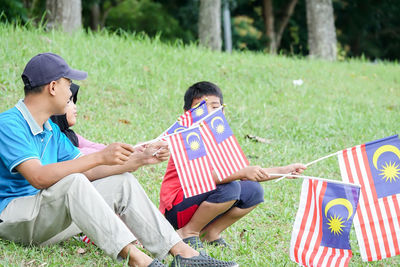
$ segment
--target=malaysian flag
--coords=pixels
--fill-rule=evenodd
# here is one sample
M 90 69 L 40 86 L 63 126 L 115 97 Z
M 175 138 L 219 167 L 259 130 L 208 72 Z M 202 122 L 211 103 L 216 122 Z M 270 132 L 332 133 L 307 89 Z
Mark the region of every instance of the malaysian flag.
M 359 186 L 330 182 L 326 180 L 308 179 L 304 179 L 300 199 L 299 207 L 294 224 L 291 239 L 290 254 L 291 260 L 305 266 L 347 266 L 352 256 L 352 253 L 349 241 L 349 235 L 354 215 L 356 211 L 360 190 Z
M 343 181 L 361 184 L 361 189 L 360 204 L 356 214 L 354 224 L 362 258 L 363 261 L 372 261 L 394 256 L 400 254 L 400 145 L 400 141 L 397 135 L 371 142 L 343 150 L 338 155 L 339 164 Z
M 222 111 L 218 110 L 212 115 L 204 120 L 200 128 L 205 144 L 209 156 L 214 170 L 220 181 L 248 165 L 249 163 L 226 120 Z
M 195 128 L 173 135 L 168 138 L 168 142 L 171 154 L 174 161 L 183 191 L 186 198 L 207 192 L 215 189 L 216 187 L 212 174 L 212 170 L 199 129 L 196 126 Z
M 206 102 L 207 101 L 203 100 L 202 101 L 179 117 L 178 119 L 183 126 L 188 127 L 192 126 L 192 124 L 200 120 L 206 116 L 208 115 L 208 111 Z

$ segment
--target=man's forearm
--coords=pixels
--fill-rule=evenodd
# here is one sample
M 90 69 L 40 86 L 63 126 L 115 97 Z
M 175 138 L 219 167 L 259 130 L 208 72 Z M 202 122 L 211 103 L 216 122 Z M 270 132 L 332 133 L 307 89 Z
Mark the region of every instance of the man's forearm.
M 126 163 L 122 165 L 115 165 L 113 166 L 103 165 L 95 167 L 83 173 L 90 181 L 92 181 L 106 177 L 119 174 L 126 172 L 133 172 L 137 170 L 138 168 L 142 166 L 138 159 L 136 162 L 132 162 Z

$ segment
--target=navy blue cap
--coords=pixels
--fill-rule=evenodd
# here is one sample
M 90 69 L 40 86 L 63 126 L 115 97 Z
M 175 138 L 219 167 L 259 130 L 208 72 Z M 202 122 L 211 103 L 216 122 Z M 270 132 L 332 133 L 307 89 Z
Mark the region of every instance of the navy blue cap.
M 43 53 L 37 55 L 30 60 L 27 64 L 21 76 L 25 86 L 32 88 L 48 84 L 52 81 L 55 81 L 61 78 L 67 78 L 73 80 L 83 80 L 87 78 L 87 72 L 85 72 L 73 69 L 70 68 L 63 58 L 58 55 L 51 53 Z

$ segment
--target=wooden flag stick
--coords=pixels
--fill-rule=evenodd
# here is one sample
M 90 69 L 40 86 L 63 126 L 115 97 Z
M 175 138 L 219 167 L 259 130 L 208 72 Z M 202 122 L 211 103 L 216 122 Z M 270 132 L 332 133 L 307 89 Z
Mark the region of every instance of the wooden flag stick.
M 340 184 L 342 184 L 349 185 L 357 187 L 362 187 L 358 184 L 354 184 L 340 181 L 336 180 L 325 179 L 323 178 L 310 176 L 298 175 L 290 175 L 292 177 L 298 178 L 309 179 L 317 180 L 329 182 Z M 280 176 L 285 176 L 283 177 L 289 176 L 288 174 L 279 174 L 269 173 L 269 175 Z
M 341 151 L 337 151 L 337 152 L 327 155 L 316 160 L 310 162 L 304 165 L 307 167 L 325 159 L 330 158 L 330 157 L 338 155 Z M 290 176 L 294 176 L 289 174 L 291 173 L 287 174 L 285 174 L 274 182 L 276 183 L 282 180 L 286 177 L 290 175 Z

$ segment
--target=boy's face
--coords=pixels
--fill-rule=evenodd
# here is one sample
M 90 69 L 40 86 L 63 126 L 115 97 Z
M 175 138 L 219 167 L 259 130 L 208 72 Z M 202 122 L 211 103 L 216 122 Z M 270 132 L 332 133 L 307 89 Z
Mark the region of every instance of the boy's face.
M 212 95 L 208 95 L 210 96 L 204 96 L 200 98 L 194 99 L 192 102 L 192 107 L 199 103 L 203 100 L 207 99 L 206 104 L 207 102 L 208 113 L 210 113 L 222 106 L 221 105 L 220 98 L 216 96 Z

